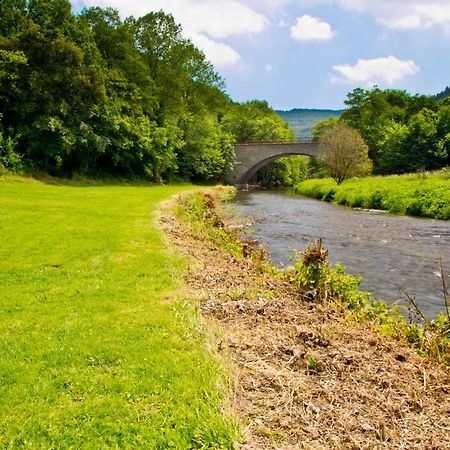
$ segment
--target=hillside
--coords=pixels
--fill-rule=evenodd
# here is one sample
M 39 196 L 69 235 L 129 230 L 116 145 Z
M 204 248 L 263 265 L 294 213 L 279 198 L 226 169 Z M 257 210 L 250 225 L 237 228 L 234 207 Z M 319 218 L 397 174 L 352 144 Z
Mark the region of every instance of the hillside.
M 450 86 L 447 86 L 444 90 L 436 95 L 435 96 L 434 98 L 438 101 L 450 96 Z
M 276 111 L 289 125 L 294 132 L 297 139 L 301 139 L 310 138 L 312 128 L 317 121 L 332 117 L 337 117 L 341 115 L 342 110 L 304 109 L 293 109 L 289 111 L 282 111 L 280 110 Z

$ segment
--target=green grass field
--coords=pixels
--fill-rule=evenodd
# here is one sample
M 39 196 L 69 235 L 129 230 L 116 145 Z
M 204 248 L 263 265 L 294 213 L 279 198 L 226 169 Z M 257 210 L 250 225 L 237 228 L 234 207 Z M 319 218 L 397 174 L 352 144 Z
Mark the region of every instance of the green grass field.
M 444 169 L 440 172 L 397 176 L 377 177 L 371 177 L 347 180 L 339 185 L 332 179 L 314 179 L 305 181 L 295 186 L 295 193 L 348 206 L 387 210 L 392 213 L 399 214 L 404 214 L 442 219 L 450 219 L 450 171 Z
M 0 448 L 180 448 L 232 448 L 237 428 L 234 420 L 221 414 L 222 401 L 227 392 L 225 372 L 215 355 L 209 350 L 208 340 L 195 309 L 182 299 L 182 273 L 186 263 L 167 249 L 155 220 L 155 210 L 160 201 L 190 186 L 164 187 L 112 185 L 54 185 L 12 176 L 0 178 Z

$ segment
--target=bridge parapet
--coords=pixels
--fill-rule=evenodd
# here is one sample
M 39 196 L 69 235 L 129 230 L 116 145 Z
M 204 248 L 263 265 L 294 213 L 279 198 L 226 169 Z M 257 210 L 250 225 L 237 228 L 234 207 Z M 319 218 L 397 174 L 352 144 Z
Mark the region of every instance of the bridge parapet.
M 285 145 L 300 144 L 304 143 L 307 144 L 316 142 L 318 142 L 312 139 L 308 138 L 306 139 L 301 139 L 290 141 L 239 141 L 234 144 L 237 145 L 242 145 L 242 146 L 246 145 L 250 146 L 255 145 L 275 145 L 273 144 L 281 145 Z

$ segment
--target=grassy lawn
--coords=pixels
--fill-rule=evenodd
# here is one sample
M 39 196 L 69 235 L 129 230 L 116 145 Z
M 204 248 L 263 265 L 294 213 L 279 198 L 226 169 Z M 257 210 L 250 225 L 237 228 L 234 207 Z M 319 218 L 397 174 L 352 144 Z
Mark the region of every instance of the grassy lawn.
M 162 187 L 110 185 L 53 185 L 22 178 L 2 177 L 0 184 L 0 447 L 49 448 L 231 448 L 235 432 L 234 422 L 220 414 L 221 401 L 226 391 L 222 367 L 208 349 L 208 341 L 194 309 L 180 298 L 182 291 L 181 273 L 186 263 L 168 250 L 156 225 L 154 213 L 159 202 L 190 186 Z

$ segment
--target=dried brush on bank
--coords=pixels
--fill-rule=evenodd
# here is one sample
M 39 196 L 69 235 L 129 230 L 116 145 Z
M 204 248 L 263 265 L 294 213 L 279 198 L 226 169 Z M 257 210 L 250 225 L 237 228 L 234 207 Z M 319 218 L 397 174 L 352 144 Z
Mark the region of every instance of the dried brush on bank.
M 441 262 L 441 274 L 446 314 L 441 314 L 433 320 L 429 320 L 421 310 L 413 297 L 404 292 L 404 294 L 414 309 L 418 318 L 414 320 L 411 315 L 409 320 L 403 317 L 395 306 L 391 307 L 381 300 L 373 300 L 370 293 L 359 290 L 360 278 L 345 273 L 344 267 L 338 264 L 335 268 L 331 268 L 328 257 L 328 252 L 322 245 L 320 238 L 316 243 L 309 246 L 301 254 L 290 274 L 290 281 L 301 288 L 306 292 L 306 298 L 315 302 L 331 301 L 344 310 L 349 311 L 351 317 L 357 321 L 373 323 L 375 328 L 383 334 L 395 339 L 409 342 L 420 354 L 428 356 L 438 361 L 446 367 L 450 367 L 450 315 L 448 306 L 449 298 L 442 261 Z
M 308 298 L 315 301 L 324 301 L 331 295 L 330 284 L 330 265 L 328 257 L 328 250 L 322 247 L 322 239 L 318 239 L 316 243 L 309 246 L 301 253 L 301 258 L 296 262 L 293 275 L 290 280 L 304 289 Z
M 442 281 L 442 292 L 445 309 L 445 313 L 440 314 L 433 320 L 428 319 L 417 303 L 415 297 L 409 295 L 406 291 L 402 291 L 405 296 L 420 320 L 414 320 L 410 317 L 406 333 L 409 342 L 421 353 L 426 354 L 439 361 L 446 366 L 450 368 L 450 323 L 449 298 L 442 258 L 440 260 L 440 274 Z
M 245 437 L 242 448 L 248 450 L 258 449 L 407 448 L 450 448 L 449 393 L 448 375 L 436 365 L 421 358 L 401 343 L 397 344 L 371 332 L 369 326 L 352 326 L 345 311 L 351 310 L 351 317 L 372 320 L 376 326 L 383 320 L 370 306 L 365 296 L 357 291 L 358 279 L 330 267 L 330 289 L 333 294 L 326 302 L 306 302 L 301 289 L 286 283 L 285 272 L 274 277 L 263 274 L 256 276 L 251 258 L 238 258 L 244 251 L 228 253 L 234 234 L 225 242 L 220 235 L 227 229 L 213 227 L 207 220 L 205 225 L 191 224 L 194 234 L 181 229 L 173 221 L 171 235 L 179 250 L 196 261 L 196 267 L 185 277 L 190 286 L 204 302 L 201 307 L 204 315 L 219 324 L 221 331 L 218 349 L 236 364 L 236 390 L 232 397 L 237 412 L 243 420 Z M 314 244 L 315 249 L 306 254 L 307 264 L 317 262 L 315 256 L 326 266 L 322 245 Z M 203 201 L 190 204 L 186 200 L 179 211 L 186 216 L 198 210 L 203 218 Z M 292 270 L 288 276 L 295 278 Z

